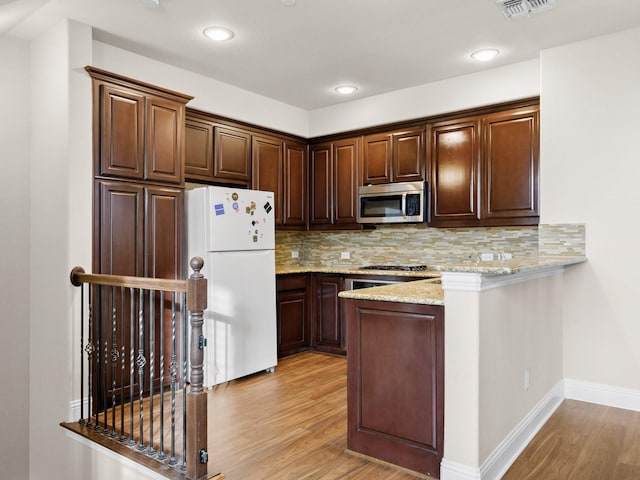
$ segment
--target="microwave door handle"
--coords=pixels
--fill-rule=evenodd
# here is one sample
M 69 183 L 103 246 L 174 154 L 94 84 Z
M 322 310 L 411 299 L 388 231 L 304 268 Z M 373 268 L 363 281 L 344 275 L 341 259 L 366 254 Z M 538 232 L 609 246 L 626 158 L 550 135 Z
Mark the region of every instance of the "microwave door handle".
M 402 195 L 402 201 L 401 205 L 403 218 L 407 219 L 407 204 L 406 199 L 407 195 L 408 194 L 404 193 Z

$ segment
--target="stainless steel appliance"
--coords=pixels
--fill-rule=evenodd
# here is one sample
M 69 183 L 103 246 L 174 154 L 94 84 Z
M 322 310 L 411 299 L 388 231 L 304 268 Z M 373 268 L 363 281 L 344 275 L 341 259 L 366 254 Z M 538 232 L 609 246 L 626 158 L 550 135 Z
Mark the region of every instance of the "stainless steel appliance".
M 401 280 L 395 279 L 376 278 L 373 274 L 370 275 L 363 275 L 362 277 L 350 276 L 345 279 L 345 290 L 352 290 L 400 283 L 417 279 L 413 277 L 406 277 Z M 429 267 L 426 265 L 368 265 L 359 268 L 360 270 L 371 271 L 383 271 L 387 272 L 400 271 L 425 271 Z
M 356 219 L 358 223 L 365 224 L 410 223 L 419 223 L 427 221 L 426 188 L 425 182 L 402 182 L 396 183 L 360 186 L 358 190 L 358 206 Z

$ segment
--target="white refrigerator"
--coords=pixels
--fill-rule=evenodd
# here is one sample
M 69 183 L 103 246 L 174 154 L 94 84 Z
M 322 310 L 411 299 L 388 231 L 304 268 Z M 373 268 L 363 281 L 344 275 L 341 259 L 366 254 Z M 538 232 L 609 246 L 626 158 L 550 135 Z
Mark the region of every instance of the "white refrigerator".
M 275 263 L 274 195 L 270 192 L 211 186 L 193 189 L 186 192 L 187 214 L 187 247 L 188 259 L 198 255 L 204 259 L 203 273 L 208 281 L 208 295 L 203 328 L 207 344 L 204 350 L 204 386 L 208 387 L 264 370 L 271 371 L 277 365 Z

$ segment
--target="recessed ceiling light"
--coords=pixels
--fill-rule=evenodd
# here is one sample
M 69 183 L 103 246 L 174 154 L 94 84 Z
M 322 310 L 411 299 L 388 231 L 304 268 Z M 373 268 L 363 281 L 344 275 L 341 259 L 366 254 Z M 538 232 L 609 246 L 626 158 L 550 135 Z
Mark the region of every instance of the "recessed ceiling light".
M 357 91 L 359 89 L 355 86 L 351 85 L 342 85 L 336 87 L 335 90 L 338 93 L 345 95 L 351 94 Z
M 471 55 L 472 58 L 479 61 L 488 61 L 494 58 L 499 54 L 499 50 L 495 49 L 483 49 L 473 52 Z
M 234 37 L 234 32 L 227 28 L 223 27 L 215 26 L 206 28 L 202 33 L 207 37 L 212 40 L 219 41 L 223 41 L 228 40 Z
M 281 0 L 281 3 L 286 6 L 292 6 L 296 4 L 296 0 Z

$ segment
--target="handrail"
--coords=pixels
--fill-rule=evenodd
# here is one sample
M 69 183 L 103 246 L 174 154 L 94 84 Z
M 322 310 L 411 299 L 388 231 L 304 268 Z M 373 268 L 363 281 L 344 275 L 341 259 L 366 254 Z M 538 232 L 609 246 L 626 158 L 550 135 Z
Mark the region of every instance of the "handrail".
M 114 359 L 123 358 L 125 352 L 123 345 L 118 345 L 122 353 L 115 351 L 116 333 L 116 289 L 120 289 L 122 300 L 125 289 L 131 289 L 131 312 L 129 318 L 138 318 L 134 313 L 133 289 L 137 289 L 140 293 L 136 308 L 140 308 L 138 324 L 142 326 L 143 304 L 142 290 L 151 291 L 151 300 L 155 292 L 160 292 L 160 299 L 167 292 L 171 292 L 171 302 L 174 302 L 173 292 L 178 293 L 182 296 L 183 305 L 186 309 L 182 318 L 190 327 L 190 345 L 185 344 L 181 359 L 169 368 L 172 372 L 172 378 L 175 379 L 175 372 L 183 367 L 185 378 L 189 378 L 187 391 L 185 383 L 184 408 L 184 433 L 185 447 L 183 464 L 181 468 L 187 479 L 199 480 L 208 476 L 207 461 L 208 457 L 207 446 L 207 394 L 203 387 L 203 373 L 204 349 L 203 333 L 204 311 L 207 307 L 207 280 L 201 272 L 205 262 L 199 257 L 194 257 L 189 262 L 194 273 L 185 280 L 159 279 L 117 275 L 99 274 L 87 274 L 81 266 L 75 266 L 70 273 L 70 282 L 77 287 L 87 284 L 97 288 L 110 287 L 111 297 L 111 309 L 109 314 L 112 322 L 109 326 L 111 332 L 109 335 L 114 343 L 113 349 L 109 350 L 109 339 L 103 339 L 103 346 L 91 342 L 82 348 L 84 354 L 91 358 L 96 348 L 100 354 L 97 359 L 97 369 L 106 372 L 108 357 L 113 353 Z M 133 360 L 134 348 L 131 347 L 130 367 L 132 374 L 136 365 L 141 371 L 147 363 L 147 358 Z M 91 426 L 90 422 L 85 422 L 81 419 L 79 428 L 65 421 L 60 425 L 78 432 L 82 426 Z M 153 343 L 153 325 L 149 324 L 151 331 L 143 333 L 143 326 L 139 327 L 141 337 Z M 91 292 L 89 298 L 89 329 L 91 330 L 92 316 L 97 314 L 91 310 Z M 150 351 L 149 367 L 153 373 L 153 350 Z M 150 383 L 149 402 L 153 401 L 153 382 Z M 113 421 L 115 425 L 115 411 L 117 407 L 115 400 L 112 409 Z M 153 437 L 149 448 L 153 456 Z M 140 463 L 147 464 L 149 459 L 144 457 Z M 173 458 L 169 460 L 169 465 L 175 465 Z M 142 386 L 140 387 L 140 401 L 142 402 Z M 144 342 L 140 340 L 139 348 L 144 347 Z M 133 407 L 131 407 L 131 418 L 133 422 Z M 151 305 L 151 317 L 155 306 Z M 118 452 L 118 444 L 112 449 Z M 175 318 L 175 313 L 172 308 L 172 318 Z M 125 437 L 120 437 L 120 446 Z M 124 362 L 121 367 L 124 375 Z M 131 327 L 132 337 L 135 329 Z M 122 305 L 121 310 L 124 310 L 124 299 Z M 124 409 L 120 406 L 121 416 Z M 112 434 L 115 438 L 115 426 Z M 104 416 L 106 427 L 106 410 Z M 106 392 L 107 384 L 103 384 Z M 142 403 L 139 404 L 142 413 Z M 185 328 L 184 335 L 188 334 Z M 175 330 L 172 335 L 175 339 Z M 145 457 L 150 455 L 146 452 Z M 96 418 L 96 428 L 98 423 Z
M 158 279 L 152 278 L 101 274 L 87 274 L 81 266 L 77 266 L 72 269 L 70 276 L 71 283 L 78 288 L 82 283 L 129 288 L 140 288 L 152 290 L 187 292 L 187 280 Z

